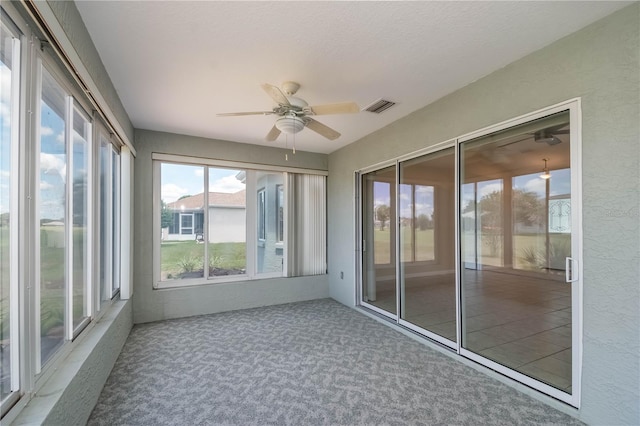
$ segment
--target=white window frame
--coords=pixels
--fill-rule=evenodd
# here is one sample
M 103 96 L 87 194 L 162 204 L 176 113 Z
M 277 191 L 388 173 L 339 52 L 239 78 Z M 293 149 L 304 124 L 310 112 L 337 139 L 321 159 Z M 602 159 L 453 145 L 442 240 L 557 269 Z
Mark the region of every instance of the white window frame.
M 10 268 L 9 279 L 9 307 L 10 359 L 11 363 L 10 376 L 10 392 L 5 399 L 0 399 L 0 418 L 19 398 L 19 392 L 21 388 L 21 351 L 20 318 L 22 313 L 20 307 L 19 266 L 19 236 L 24 222 L 19 216 L 20 147 L 21 136 L 23 132 L 20 116 L 20 95 L 23 79 L 22 65 L 21 60 L 24 52 L 22 40 L 24 36 L 18 27 L 9 19 L 5 21 L 3 12 L 2 25 L 12 34 L 12 52 L 11 85 L 10 89 L 11 95 L 11 131 L 9 147 L 10 151 L 10 178 L 9 197 L 10 203 L 9 212 L 11 224 L 9 228 L 9 264 Z
M 259 242 L 257 224 L 258 206 L 258 197 L 249 195 L 258 193 L 256 173 L 265 171 L 270 172 L 286 172 L 328 176 L 328 171 L 314 170 L 229 161 L 159 153 L 152 153 L 153 191 L 153 289 L 160 289 L 243 281 L 287 276 L 287 246 L 286 242 L 279 243 L 283 249 L 283 267 L 282 272 L 257 273 L 257 248 Z M 241 170 L 246 172 L 246 274 L 234 276 L 212 277 L 196 278 L 190 279 L 161 281 L 160 260 L 161 234 L 160 221 L 161 212 L 160 208 L 161 190 L 161 167 L 162 163 L 168 163 L 201 166 L 205 166 L 204 181 L 205 206 L 208 204 L 208 167 Z M 205 214 L 204 235 L 208 236 L 208 225 L 207 214 Z M 285 204 L 287 201 L 287 184 L 283 185 Z M 287 213 L 285 208 L 285 241 L 287 237 L 286 223 Z M 207 254 L 205 246 L 205 259 Z

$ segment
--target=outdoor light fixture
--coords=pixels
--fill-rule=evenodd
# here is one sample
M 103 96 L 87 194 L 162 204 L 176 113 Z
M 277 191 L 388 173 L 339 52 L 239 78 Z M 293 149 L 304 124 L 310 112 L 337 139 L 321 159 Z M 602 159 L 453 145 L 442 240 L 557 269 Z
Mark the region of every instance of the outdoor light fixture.
M 539 177 L 543 179 L 548 179 L 552 176 L 551 175 L 549 172 L 547 164 L 548 159 L 544 158 L 543 157 L 544 165 L 543 172 Z

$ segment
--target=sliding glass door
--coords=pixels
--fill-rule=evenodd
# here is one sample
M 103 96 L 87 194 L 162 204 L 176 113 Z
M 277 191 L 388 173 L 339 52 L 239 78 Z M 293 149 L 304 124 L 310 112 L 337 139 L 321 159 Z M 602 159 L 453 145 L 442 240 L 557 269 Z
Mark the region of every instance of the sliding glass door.
M 577 405 L 580 361 L 580 245 L 579 184 L 576 125 L 579 105 L 576 101 L 562 105 L 451 142 L 432 152 L 396 161 L 393 165 L 359 174 L 362 249 L 359 303 L 403 326 L 451 348 L 460 354 L 564 401 Z
M 572 301 L 571 272 L 566 270 L 572 259 L 570 130 L 568 111 L 461 143 L 460 152 L 460 187 L 461 243 L 464 261 L 461 269 L 462 311 L 462 348 L 500 365 L 570 394 L 572 390 Z
M 362 283 L 361 287 L 362 301 L 372 308 L 394 316 L 397 314 L 396 263 L 396 167 L 392 166 L 379 170 L 364 174 L 361 181 L 362 209 L 362 233 L 363 237 L 362 266 Z
M 443 343 L 456 342 L 455 213 L 455 149 L 451 147 L 437 152 L 399 163 L 399 203 L 400 281 L 401 323 L 413 329 L 417 328 L 426 331 L 430 337 Z

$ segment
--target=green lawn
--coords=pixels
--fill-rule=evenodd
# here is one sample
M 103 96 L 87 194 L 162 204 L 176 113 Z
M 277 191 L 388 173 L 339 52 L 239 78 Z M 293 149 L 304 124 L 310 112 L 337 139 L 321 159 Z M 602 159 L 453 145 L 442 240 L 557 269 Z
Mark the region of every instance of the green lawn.
M 533 234 L 514 235 L 513 244 L 513 250 L 515 254 L 513 261 L 515 269 L 539 270 L 546 267 L 545 235 Z M 565 257 L 570 255 L 570 234 L 550 234 L 549 268 L 564 270 Z M 434 232 L 433 229 L 415 230 L 416 261 L 433 260 L 435 255 L 434 242 L 433 238 Z M 390 251 L 393 245 L 390 241 L 390 229 L 383 230 L 375 229 L 374 236 L 375 264 L 387 264 L 391 262 Z M 487 242 L 491 239 L 487 236 L 482 240 L 486 242 L 483 246 L 482 264 L 497 266 L 503 266 L 502 247 L 498 247 L 495 254 L 491 255 L 491 248 Z M 403 227 L 401 239 L 403 254 L 403 259 L 411 259 L 412 244 L 410 227 Z
M 202 272 L 204 267 L 204 244 L 192 240 L 187 241 L 166 241 L 161 243 L 161 279 L 170 279 L 179 278 L 181 274 L 187 273 Z M 244 270 L 246 267 L 246 243 L 209 243 L 209 260 L 208 264 L 210 268 Z
M 434 229 L 428 229 L 426 230 L 416 230 L 415 240 L 416 248 L 416 260 L 434 260 L 434 243 L 433 239 Z M 390 243 L 390 232 L 388 227 L 384 230 L 376 229 L 374 233 L 375 264 L 388 264 L 390 261 L 390 251 L 392 243 Z M 412 242 L 411 233 L 412 229 L 409 227 L 401 227 L 401 241 L 403 253 L 403 259 L 411 259 Z

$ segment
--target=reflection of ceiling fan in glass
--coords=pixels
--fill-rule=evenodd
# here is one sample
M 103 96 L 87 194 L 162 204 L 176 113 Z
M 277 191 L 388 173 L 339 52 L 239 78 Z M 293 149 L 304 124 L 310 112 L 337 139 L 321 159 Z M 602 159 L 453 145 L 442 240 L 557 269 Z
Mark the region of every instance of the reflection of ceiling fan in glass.
M 556 135 L 564 134 L 568 134 L 571 132 L 567 129 L 562 131 L 561 127 L 565 127 L 565 125 L 543 129 L 538 131 L 533 134 L 535 142 L 542 143 L 546 143 L 551 146 L 558 144 L 562 142 Z
M 266 141 L 275 141 L 281 133 L 296 134 L 306 127 L 331 140 L 338 139 L 340 133 L 310 117 L 312 115 L 328 115 L 333 114 L 356 113 L 360 111 L 359 106 L 353 102 L 330 104 L 314 106 L 309 106 L 307 102 L 300 98 L 293 96 L 301 86 L 297 83 L 289 81 L 282 84 L 282 90 L 275 86 L 266 83 L 262 85 L 263 90 L 278 104 L 270 111 L 220 113 L 216 116 L 274 115 L 279 116 L 273 127 L 266 136 Z

